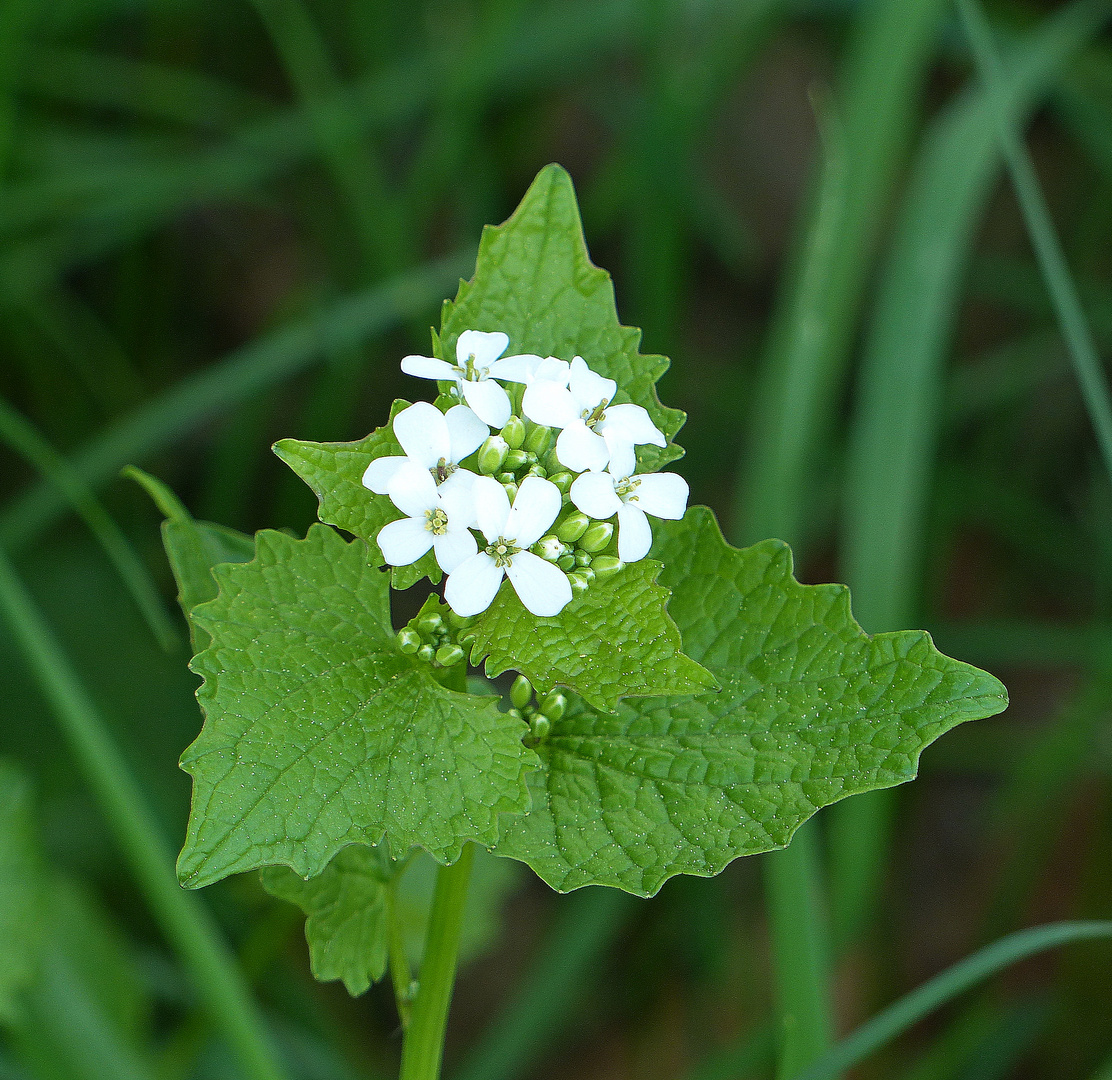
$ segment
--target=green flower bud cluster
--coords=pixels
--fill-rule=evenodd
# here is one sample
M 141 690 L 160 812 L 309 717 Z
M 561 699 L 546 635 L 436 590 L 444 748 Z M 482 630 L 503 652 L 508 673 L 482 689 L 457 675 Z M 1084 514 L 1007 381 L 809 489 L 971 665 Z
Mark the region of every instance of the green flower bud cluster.
M 529 731 L 523 741 L 529 746 L 535 746 L 549 736 L 553 725 L 563 717 L 567 708 L 567 698 L 557 690 L 550 691 L 537 703 L 532 684 L 525 676 L 518 674 L 510 690 L 511 707 L 509 713 L 529 725 Z
M 411 655 L 436 667 L 452 667 L 464 661 L 466 654 L 456 639 L 459 631 L 467 627 L 473 620 L 460 617 L 437 601 L 434 605 L 426 604 L 422 611 L 396 634 L 396 643 L 399 651 L 406 655 Z

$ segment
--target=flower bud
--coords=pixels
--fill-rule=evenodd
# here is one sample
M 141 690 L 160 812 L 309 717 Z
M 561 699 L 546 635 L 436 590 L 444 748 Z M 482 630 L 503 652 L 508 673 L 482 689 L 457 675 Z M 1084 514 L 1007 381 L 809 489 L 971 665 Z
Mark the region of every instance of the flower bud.
M 528 470 L 527 475 L 534 476 L 544 479 L 547 478 L 547 470 L 538 464 L 533 464 Z
M 542 463 L 549 472 L 559 472 L 565 468 L 559 458 L 554 447 L 545 454 Z
M 500 435 L 490 435 L 479 449 L 477 461 L 480 474 L 491 475 L 498 473 L 501 469 L 509 451 L 509 447 L 506 440 Z
M 423 644 L 418 650 L 416 655 L 419 660 L 430 663 L 434 660 L 436 651 L 431 644 Z
M 464 651 L 458 644 L 450 643 L 441 646 L 436 652 L 435 657 L 436 663 L 444 667 L 450 667 L 459 663 L 464 657 Z
M 568 553 L 557 560 L 557 566 L 562 570 L 566 572 L 573 570 L 575 565 L 574 554 Z
M 521 448 L 525 439 L 526 431 L 525 424 L 519 416 L 511 416 L 501 431 L 501 435 L 510 449 L 516 450 Z
M 570 473 L 561 469 L 547 478 L 560 490 L 562 494 L 567 494 L 574 480 L 574 476 Z
M 458 630 L 468 628 L 474 621 L 474 617 L 470 616 L 467 617 L 459 615 L 455 612 L 450 610 L 447 617 L 449 625 Z
M 531 682 L 523 675 L 519 675 L 515 678 L 510 691 L 510 698 L 514 707 L 519 710 L 524 709 L 531 701 L 533 694 L 533 688 Z
M 553 689 L 540 704 L 540 712 L 554 722 L 559 721 L 565 713 L 567 705 L 567 698 L 561 693 Z
M 604 549 L 609 543 L 613 535 L 614 527 L 610 522 L 595 522 L 584 532 L 579 540 L 579 547 L 590 553 L 595 553 Z
M 538 713 L 530 722 L 531 733 L 535 740 L 542 741 L 550 734 L 552 725 L 550 718 L 542 713 Z
M 496 478 L 500 484 L 512 484 L 516 483 L 516 475 L 512 472 L 503 472 L 498 474 Z
M 582 537 L 591 524 L 591 520 L 585 513 L 575 511 L 570 514 L 557 526 L 556 533 L 557 537 L 566 543 L 574 543 Z
M 575 556 L 576 568 L 582 568 L 591 566 L 592 560 L 592 555 L 585 551 L 576 551 Z
M 412 628 L 408 626 L 400 630 L 396 635 L 397 647 L 403 654 L 411 655 L 417 652 L 422 644 L 420 635 Z
M 549 562 L 555 562 L 568 553 L 566 546 L 561 542 L 557 536 L 551 534 L 544 537 L 534 545 L 533 551 L 543 559 Z
M 574 595 L 579 595 L 586 591 L 589 585 L 589 580 L 581 570 L 568 575 L 572 590 Z
M 506 492 L 511 505 L 514 501 L 518 492 L 518 485 L 514 482 L 503 482 L 503 486 Z
M 544 453 L 548 448 L 551 433 L 551 429 L 542 425 L 537 425 L 530 422 L 524 442 L 525 450 L 539 455 Z
M 513 707 L 507 710 L 507 715 L 512 717 L 517 720 L 521 721 L 525 720 L 520 710 L 515 707 Z
M 443 618 L 437 611 L 430 611 L 418 616 L 415 623 L 417 631 L 424 637 L 430 637 L 439 633 L 443 630 L 444 624 Z
M 527 464 L 527 453 L 520 449 L 511 450 L 505 455 L 504 464 L 504 470 L 513 472 L 520 469 Z
M 623 568 L 625 564 L 621 560 L 614 556 L 599 556 L 594 559 L 590 569 L 593 570 L 597 579 L 601 580 L 611 576 Z

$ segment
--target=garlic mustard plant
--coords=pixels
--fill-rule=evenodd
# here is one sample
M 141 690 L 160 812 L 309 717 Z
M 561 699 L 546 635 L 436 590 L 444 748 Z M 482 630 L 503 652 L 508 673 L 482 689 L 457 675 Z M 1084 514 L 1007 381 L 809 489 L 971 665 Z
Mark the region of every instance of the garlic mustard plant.
M 640 352 L 640 332 L 619 323 L 609 277 L 588 259 L 571 180 L 561 168 L 543 169 L 509 221 L 483 232 L 474 275 L 443 308 L 430 357 L 407 356 L 402 370 L 439 383 L 436 401 L 394 403 L 389 422 L 355 443 L 282 440 L 274 450 L 319 496 L 319 521 L 301 538 L 270 530 L 247 538 L 174 511 L 163 533 L 196 647 L 204 727 L 181 759 L 195 791 L 178 877 L 190 888 L 263 867 L 265 887 L 303 907 L 314 972 L 359 992 L 392 968 L 403 1029 L 402 1080 L 435 1080 L 438 1069 L 468 875 L 475 846 L 526 864 L 555 890 L 599 884 L 650 897 L 674 874 L 713 875 L 739 857 L 783 846 L 817 809 L 850 795 L 912 780 L 923 748 L 955 725 L 1003 710 L 1007 692 L 993 676 L 940 654 L 922 631 L 867 636 L 854 621 L 844 587 L 799 585 L 787 546 L 774 538 L 740 551 L 726 543 L 709 508 L 688 506 L 688 484 L 663 468 L 683 455 L 675 440 L 685 416 L 656 397 L 666 359 Z M 442 863 L 423 961 L 414 984 L 397 954 L 395 883 L 415 851 Z M 390 593 L 425 581 L 429 596 L 417 616 L 396 629 Z

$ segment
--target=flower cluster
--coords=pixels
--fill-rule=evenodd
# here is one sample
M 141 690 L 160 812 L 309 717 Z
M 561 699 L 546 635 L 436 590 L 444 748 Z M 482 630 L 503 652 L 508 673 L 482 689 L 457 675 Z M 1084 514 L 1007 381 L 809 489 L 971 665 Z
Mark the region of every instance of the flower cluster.
M 444 411 L 429 402 L 417 402 L 396 415 L 392 430 L 405 455 L 372 459 L 362 479 L 366 488 L 389 497 L 405 517 L 383 526 L 376 539 L 387 564 L 410 565 L 432 550 L 447 579 L 443 598 L 457 616 L 470 617 L 487 609 L 506 576 L 526 608 L 538 617 L 555 615 L 594 579 L 604 577 L 647 555 L 653 538 L 647 515 L 678 520 L 686 509 L 688 489 L 684 479 L 672 473 L 636 473 L 636 445 L 667 443 L 642 406 L 612 403 L 618 386 L 590 369 L 581 356 L 570 361 L 527 354 L 503 356 L 510 342 L 505 333 L 468 330 L 458 336 L 455 365 L 433 357 L 407 356 L 400 365 L 407 374 L 453 384 L 451 395 L 460 401 Z

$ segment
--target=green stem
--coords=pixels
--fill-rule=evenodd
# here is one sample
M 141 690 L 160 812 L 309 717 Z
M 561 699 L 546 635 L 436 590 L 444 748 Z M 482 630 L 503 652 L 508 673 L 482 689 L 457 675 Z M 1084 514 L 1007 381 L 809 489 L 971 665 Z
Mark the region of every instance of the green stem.
M 406 952 L 406 947 L 402 924 L 398 912 L 397 883 L 400 877 L 400 872 L 391 881 L 389 888 L 389 966 L 397 1009 L 403 1030 L 408 1028 L 411 1014 L 410 991 L 412 984 L 412 974 Z
M 255 1080 L 282 1080 L 285 1072 L 278 1066 L 245 983 L 203 905 L 180 888 L 173 873 L 173 858 L 100 714 L 6 555 L 0 550 L 0 610 L 9 625 L 115 833 L 154 916 L 192 976 L 199 995 L 239 1059 L 245 1075 Z
M 780 1023 L 777 1080 L 788 1080 L 830 1051 L 833 1044 L 832 1007 L 829 994 L 829 962 L 825 923 L 819 890 L 822 879 L 815 832 L 818 825 L 812 820 L 799 829 L 787 848 L 765 855 L 766 889 L 775 967 Z
M 439 1080 L 445 1031 L 455 977 L 462 926 L 474 848 L 468 843 L 455 864 L 440 868 L 430 915 L 418 990 L 404 1042 L 400 1080 Z

